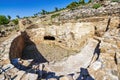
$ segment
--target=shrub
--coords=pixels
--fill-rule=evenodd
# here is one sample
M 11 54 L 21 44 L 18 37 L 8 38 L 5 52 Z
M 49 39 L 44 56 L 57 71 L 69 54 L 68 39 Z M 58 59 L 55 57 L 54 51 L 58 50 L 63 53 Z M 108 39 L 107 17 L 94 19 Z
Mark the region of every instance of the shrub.
M 120 2 L 120 0 L 112 0 L 112 2 Z
M 18 23 L 18 19 L 13 19 L 12 21 L 16 26 Z
M 47 11 L 45 10 L 43 10 L 39 13 L 42 15 L 48 14 L 47 13 Z
M 19 30 L 19 26 L 17 26 L 19 25 L 15 26 L 15 30 L 18 31 Z
M 18 15 L 15 16 L 19 19 L 20 19 L 20 16 Z
M 0 15 L 0 25 L 8 24 L 9 23 L 9 19 L 5 16 L 4 15 Z
M 52 18 L 56 18 L 54 17 L 60 16 L 59 12 L 58 14 L 54 14 L 50 17 Z
M 73 2 L 69 4 L 66 8 L 71 9 L 72 9 L 78 6 L 78 3 L 77 2 Z
M 88 3 L 91 3 L 92 1 L 93 0 L 89 0 Z
M 83 0 L 79 0 L 79 4 L 85 4 L 85 1 Z
M 11 16 L 9 15 L 7 16 L 9 20 L 11 20 Z
M 97 8 L 101 7 L 101 4 L 97 3 L 93 5 L 94 10 L 95 9 L 99 9 Z
M 55 12 L 59 11 L 59 10 L 56 6 L 55 8 Z

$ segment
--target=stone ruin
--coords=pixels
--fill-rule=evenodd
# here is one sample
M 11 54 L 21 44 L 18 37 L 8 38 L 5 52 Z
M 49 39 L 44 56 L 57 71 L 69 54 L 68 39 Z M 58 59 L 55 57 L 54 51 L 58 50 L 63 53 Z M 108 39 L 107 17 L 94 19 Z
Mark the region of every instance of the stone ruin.
M 77 22 L 68 22 L 58 25 L 52 24 L 54 25 L 47 25 L 41 26 L 42 22 L 35 21 L 38 23 L 30 23 L 26 24 L 27 21 L 23 20 L 20 20 L 19 24 L 20 30 L 20 32 L 18 32 L 5 41 L 1 44 L 0 45 L 0 80 L 37 80 L 41 79 L 50 80 L 119 80 L 120 78 L 120 25 L 118 13 L 117 11 L 116 15 L 106 16 L 108 15 L 94 17 L 84 18 L 81 22 L 77 21 Z M 22 23 L 24 22 L 25 24 Z

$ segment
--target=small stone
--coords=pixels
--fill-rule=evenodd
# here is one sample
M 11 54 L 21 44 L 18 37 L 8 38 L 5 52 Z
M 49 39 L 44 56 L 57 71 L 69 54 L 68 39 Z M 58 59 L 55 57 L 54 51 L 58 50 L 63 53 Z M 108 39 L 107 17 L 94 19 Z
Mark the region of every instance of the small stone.
M 23 66 L 28 67 L 31 63 L 32 62 L 27 60 L 23 60 L 19 62 L 23 65 Z
M 39 64 L 39 70 L 43 70 L 44 66 L 43 64 Z
M 94 62 L 91 66 L 91 69 L 92 67 L 95 71 L 101 68 L 102 67 L 102 63 L 99 61 Z

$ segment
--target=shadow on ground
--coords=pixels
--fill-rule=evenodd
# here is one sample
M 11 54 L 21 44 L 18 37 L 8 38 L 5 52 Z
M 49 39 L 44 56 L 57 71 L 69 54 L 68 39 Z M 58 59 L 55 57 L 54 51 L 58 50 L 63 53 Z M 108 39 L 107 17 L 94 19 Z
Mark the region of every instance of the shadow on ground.
M 51 72 L 47 72 L 41 69 L 39 69 L 39 67 L 41 63 L 45 63 L 48 62 L 41 54 L 38 50 L 34 42 L 30 40 L 30 38 L 27 34 L 26 32 L 21 32 L 21 35 L 16 38 L 12 41 L 9 54 L 9 59 L 10 57 L 11 62 L 17 69 L 25 71 L 27 73 L 31 73 L 38 74 L 38 78 L 45 78 L 49 76 L 47 75 L 55 75 L 55 73 Z M 26 66 L 27 65 L 23 65 L 20 61 L 22 60 L 24 61 L 28 61 L 29 64 L 30 62 L 30 64 Z M 13 79 L 17 77 L 17 76 L 17 75 L 12 78 Z M 32 67 L 35 66 L 35 68 Z M 43 65 L 42 68 L 44 67 Z
M 87 69 L 83 68 L 80 68 L 80 76 L 76 79 L 79 80 L 94 80 L 90 75 Z

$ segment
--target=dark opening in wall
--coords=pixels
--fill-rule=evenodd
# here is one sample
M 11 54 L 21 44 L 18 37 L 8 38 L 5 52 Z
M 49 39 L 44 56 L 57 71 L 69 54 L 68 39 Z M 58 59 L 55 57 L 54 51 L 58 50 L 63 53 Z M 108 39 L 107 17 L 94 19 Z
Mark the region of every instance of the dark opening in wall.
M 51 36 L 44 36 L 44 40 L 55 40 L 55 37 Z

